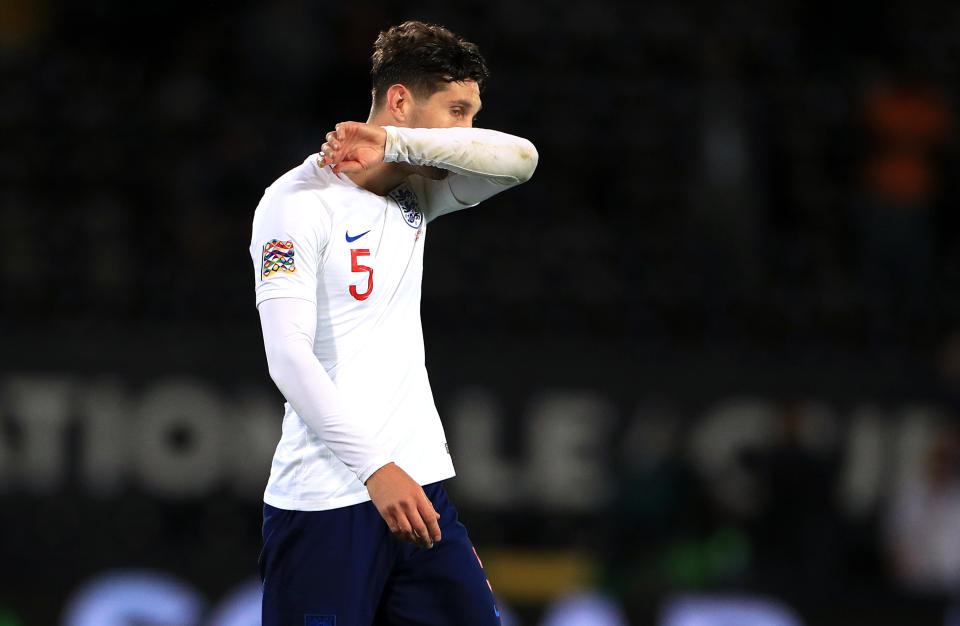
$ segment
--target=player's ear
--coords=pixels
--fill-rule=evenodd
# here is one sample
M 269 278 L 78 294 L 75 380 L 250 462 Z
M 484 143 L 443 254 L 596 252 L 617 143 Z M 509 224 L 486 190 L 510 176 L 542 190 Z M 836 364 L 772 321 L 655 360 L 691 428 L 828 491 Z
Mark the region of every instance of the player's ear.
M 395 120 L 401 125 L 408 121 L 414 104 L 411 92 L 401 84 L 397 83 L 389 87 L 386 94 L 385 103 L 386 109 Z

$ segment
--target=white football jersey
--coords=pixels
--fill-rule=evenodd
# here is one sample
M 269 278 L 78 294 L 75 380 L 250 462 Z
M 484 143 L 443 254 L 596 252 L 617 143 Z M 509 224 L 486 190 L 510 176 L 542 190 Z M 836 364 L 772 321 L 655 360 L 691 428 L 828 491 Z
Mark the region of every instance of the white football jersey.
M 453 477 L 454 469 L 427 376 L 420 316 L 421 282 L 427 219 L 421 198 L 415 190 L 416 176 L 383 198 L 356 185 L 350 178 L 319 166 L 316 153 L 268 187 L 256 211 L 250 252 L 255 266 L 256 304 L 272 298 L 299 298 L 316 303 L 318 320 L 313 352 L 334 383 L 344 407 L 371 432 L 382 450 L 417 482 L 422 485 Z M 366 488 L 286 402 L 281 439 L 275 454 L 263 501 L 275 507 L 298 510 L 322 510 L 352 505 L 370 499 Z

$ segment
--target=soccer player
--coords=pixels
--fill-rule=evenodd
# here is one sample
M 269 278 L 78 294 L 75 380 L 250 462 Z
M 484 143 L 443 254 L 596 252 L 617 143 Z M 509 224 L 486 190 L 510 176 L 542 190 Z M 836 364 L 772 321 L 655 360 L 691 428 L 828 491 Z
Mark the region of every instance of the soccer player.
M 476 46 L 442 27 L 411 21 L 379 33 L 372 58 L 373 105 L 366 123 L 342 122 L 326 136 L 320 150 L 267 187 L 254 216 L 251 252 L 255 268 L 256 296 L 270 375 L 287 400 L 280 439 L 264 496 L 263 549 L 260 558 L 264 626 L 359 626 L 377 624 L 484 626 L 499 624 L 499 611 L 478 557 L 441 483 L 455 474 L 427 376 L 419 310 L 423 251 L 430 220 L 470 206 L 530 178 L 539 160 L 535 147 L 525 139 L 471 125 L 481 107 L 480 90 L 489 72 Z

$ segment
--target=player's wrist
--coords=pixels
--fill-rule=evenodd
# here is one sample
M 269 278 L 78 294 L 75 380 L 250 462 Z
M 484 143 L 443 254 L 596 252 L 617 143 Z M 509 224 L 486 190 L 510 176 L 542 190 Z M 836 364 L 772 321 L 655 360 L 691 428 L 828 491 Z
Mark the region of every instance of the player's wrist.
M 397 127 L 388 125 L 379 127 L 384 133 L 383 150 L 383 158 L 384 162 L 392 162 L 401 161 L 402 145 L 401 146 L 402 139 L 398 131 Z
M 375 142 L 385 151 L 388 137 L 386 127 L 373 125 L 372 128 L 375 134 Z
M 370 487 L 371 482 L 375 483 L 393 472 L 394 468 L 399 469 L 395 462 L 389 461 L 372 472 L 364 483 L 364 485 Z

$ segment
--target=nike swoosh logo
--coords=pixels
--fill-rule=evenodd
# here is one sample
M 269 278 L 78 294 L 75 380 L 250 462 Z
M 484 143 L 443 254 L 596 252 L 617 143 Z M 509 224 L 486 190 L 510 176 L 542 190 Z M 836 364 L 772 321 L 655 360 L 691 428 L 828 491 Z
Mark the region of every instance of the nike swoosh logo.
M 348 232 L 344 234 L 347 242 L 352 242 L 362 237 L 372 231 L 369 230 L 365 232 L 355 236 L 351 237 Z

